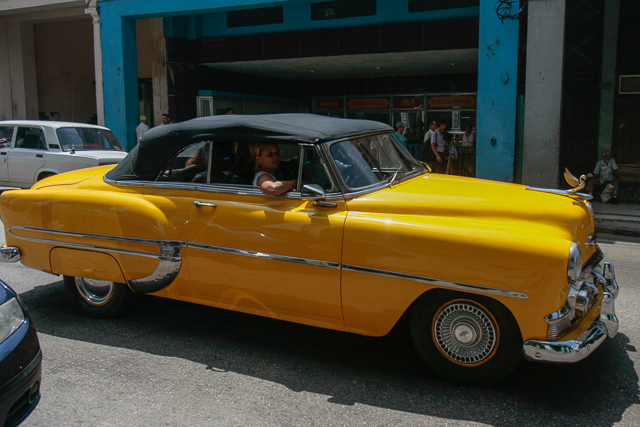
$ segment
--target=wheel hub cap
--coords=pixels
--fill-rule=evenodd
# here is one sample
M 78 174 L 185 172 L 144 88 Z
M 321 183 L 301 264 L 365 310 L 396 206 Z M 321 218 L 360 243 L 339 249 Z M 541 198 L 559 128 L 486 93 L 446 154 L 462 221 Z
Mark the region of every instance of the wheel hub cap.
M 89 303 L 95 305 L 99 305 L 103 304 L 109 300 L 113 292 L 113 282 L 109 281 L 104 281 L 77 277 L 75 279 L 76 286 L 81 296 Z
M 491 356 L 497 344 L 495 327 L 491 317 L 483 309 L 468 303 L 453 303 L 440 311 L 434 322 L 434 338 L 441 351 L 448 357 L 461 364 L 474 364 L 482 362 Z

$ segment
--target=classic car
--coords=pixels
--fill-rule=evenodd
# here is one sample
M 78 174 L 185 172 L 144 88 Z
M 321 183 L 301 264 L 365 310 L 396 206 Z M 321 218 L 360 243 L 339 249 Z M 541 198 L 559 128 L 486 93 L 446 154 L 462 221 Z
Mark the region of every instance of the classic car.
M 430 173 L 429 167 L 410 156 L 389 126 L 371 121 L 330 118 L 307 113 L 257 116 L 230 115 L 201 118 L 149 130 L 120 164 L 77 171 L 44 179 L 28 190 L 5 191 L 0 198 L 0 215 L 5 227 L 7 246 L 0 250 L 0 259 L 63 276 L 68 292 L 80 309 L 92 316 L 115 316 L 124 313 L 134 293 L 148 294 L 368 336 L 384 336 L 406 315 L 418 353 L 436 373 L 456 382 L 491 383 L 507 377 L 523 359 L 553 362 L 578 362 L 618 332 L 614 303 L 618 290 L 613 267 L 596 244 L 593 216 L 588 199 L 578 188 L 564 191 Z M 273 185 L 290 190 L 279 195 L 268 195 L 253 183 L 255 171 L 265 153 L 278 157 Z
M 0 121 L 0 186 L 29 188 L 36 182 L 49 176 L 78 169 L 102 165 L 116 164 L 125 157 L 127 153 L 114 134 L 107 127 L 78 123 L 54 121 Z
M 42 356 L 36 331 L 26 310 L 16 293 L 7 284 L 0 280 L 0 426 L 13 427 L 19 425 L 36 407 L 40 399 L 41 362 Z

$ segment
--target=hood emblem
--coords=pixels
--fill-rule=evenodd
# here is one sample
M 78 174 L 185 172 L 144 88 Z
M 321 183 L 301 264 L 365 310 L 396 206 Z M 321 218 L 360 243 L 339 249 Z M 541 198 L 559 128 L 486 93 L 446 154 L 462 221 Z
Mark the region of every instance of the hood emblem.
M 577 193 L 578 191 L 583 190 L 586 186 L 587 177 L 585 175 L 581 175 L 579 179 L 574 176 L 566 167 L 565 169 L 564 176 L 567 183 L 574 188 L 569 190 L 565 190 L 569 193 Z
M 587 176 L 581 175 L 579 179 L 574 176 L 567 168 L 565 168 L 564 177 L 568 184 L 574 188 L 567 190 L 552 189 L 533 187 L 529 186 L 525 189 L 530 190 L 544 192 L 566 196 L 579 200 L 590 200 L 593 198 L 590 194 L 578 192 L 582 190 L 586 187 Z

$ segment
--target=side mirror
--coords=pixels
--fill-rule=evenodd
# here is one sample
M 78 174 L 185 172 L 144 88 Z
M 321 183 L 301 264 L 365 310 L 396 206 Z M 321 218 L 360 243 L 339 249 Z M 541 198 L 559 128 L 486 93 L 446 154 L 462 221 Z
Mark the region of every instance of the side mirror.
M 305 184 L 302 188 L 301 192 L 301 196 L 306 199 L 315 200 L 320 200 L 324 198 L 326 194 L 324 190 L 320 185 L 314 184 Z

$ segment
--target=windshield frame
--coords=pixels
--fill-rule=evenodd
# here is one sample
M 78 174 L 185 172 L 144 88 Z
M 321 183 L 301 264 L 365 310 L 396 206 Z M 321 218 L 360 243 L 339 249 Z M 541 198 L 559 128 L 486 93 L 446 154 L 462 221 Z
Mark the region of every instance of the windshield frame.
M 383 131 L 381 132 L 373 132 L 364 134 L 354 135 L 329 141 L 323 144 L 323 150 L 328 160 L 329 166 L 336 181 L 340 186 L 343 194 L 353 196 L 370 193 L 399 183 L 412 178 L 425 174 L 429 171 L 421 162 L 411 156 L 409 152 L 394 135 L 393 131 Z M 352 187 L 347 184 L 334 159 L 331 149 L 333 145 L 357 139 L 369 138 L 386 135 L 395 149 L 397 155 L 402 156 L 401 160 L 415 165 L 414 169 L 411 169 L 406 172 L 395 174 L 391 174 L 384 179 L 372 184 L 359 187 Z

